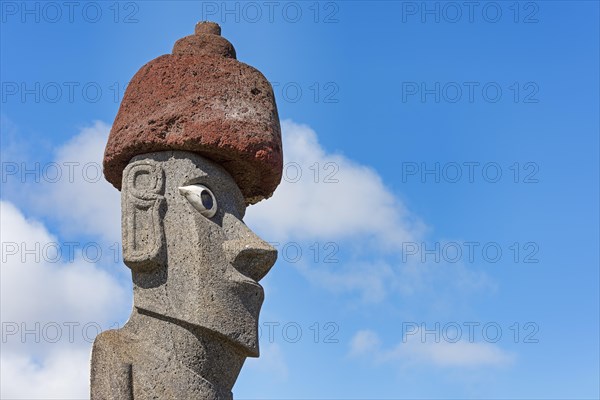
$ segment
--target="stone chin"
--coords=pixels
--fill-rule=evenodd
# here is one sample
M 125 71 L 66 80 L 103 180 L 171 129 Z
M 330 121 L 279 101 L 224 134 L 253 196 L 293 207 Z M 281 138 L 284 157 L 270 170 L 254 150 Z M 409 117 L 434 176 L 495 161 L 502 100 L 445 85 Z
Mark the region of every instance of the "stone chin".
M 190 314 L 187 320 L 198 327 L 205 328 L 217 334 L 225 337 L 240 347 L 240 350 L 248 357 L 259 357 L 258 326 L 259 315 L 264 297 L 264 292 L 262 287 L 256 283 L 238 282 L 233 281 L 228 291 L 215 298 L 211 305 L 210 313 L 203 312 L 202 307 L 190 307 Z
M 187 325 L 192 325 L 206 330 L 208 334 L 214 334 L 229 341 L 238 348 L 246 357 L 259 357 L 258 324 L 259 314 L 264 298 L 264 292 L 260 284 L 243 282 L 232 282 L 228 292 L 217 295 L 211 291 L 200 296 L 188 295 L 181 308 L 165 306 L 154 301 L 145 299 L 135 293 L 137 291 L 134 287 L 134 295 L 137 304 L 134 306 L 143 313 L 149 313 L 175 320 Z M 252 299 L 252 301 L 242 300 L 243 299 Z

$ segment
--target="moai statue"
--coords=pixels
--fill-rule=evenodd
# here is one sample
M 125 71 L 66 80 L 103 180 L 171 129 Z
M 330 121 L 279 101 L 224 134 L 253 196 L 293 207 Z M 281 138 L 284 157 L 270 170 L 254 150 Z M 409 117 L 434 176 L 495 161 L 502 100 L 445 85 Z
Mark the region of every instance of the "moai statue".
M 246 357 L 258 357 L 258 318 L 264 295 L 259 283 L 276 261 L 276 250 L 253 233 L 242 221 L 246 207 L 272 195 L 281 178 L 282 168 L 281 132 L 272 87 L 259 71 L 236 60 L 234 47 L 221 36 L 218 24 L 206 22 L 197 24 L 195 34 L 176 41 L 171 54 L 161 56 L 143 66 L 130 82 L 109 136 L 104 158 L 104 177 L 121 191 L 123 256 L 125 264 L 131 269 L 134 289 L 134 308 L 124 328 L 102 332 L 94 342 L 91 365 L 91 399 L 233 399 L 231 391 Z

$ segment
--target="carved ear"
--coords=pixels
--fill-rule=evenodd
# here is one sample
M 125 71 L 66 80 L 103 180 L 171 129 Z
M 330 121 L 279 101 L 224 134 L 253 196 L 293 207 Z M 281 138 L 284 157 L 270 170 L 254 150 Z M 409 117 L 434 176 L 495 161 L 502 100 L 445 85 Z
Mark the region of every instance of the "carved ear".
M 148 271 L 161 265 L 166 261 L 166 255 L 163 225 L 162 221 L 166 207 L 166 202 L 164 196 L 164 174 L 162 169 L 157 163 L 147 160 L 131 163 L 126 167 L 123 173 L 121 200 L 122 216 L 122 228 L 123 258 L 126 265 L 134 271 Z

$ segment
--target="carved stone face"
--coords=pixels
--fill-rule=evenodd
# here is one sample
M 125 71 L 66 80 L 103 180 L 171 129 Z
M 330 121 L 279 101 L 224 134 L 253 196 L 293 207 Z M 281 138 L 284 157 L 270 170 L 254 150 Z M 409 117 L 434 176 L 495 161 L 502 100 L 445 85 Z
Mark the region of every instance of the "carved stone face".
M 242 221 L 245 211 L 245 201 L 233 178 L 220 166 L 194 153 L 178 151 L 168 151 L 140 155 L 133 158 L 123 173 L 122 196 L 123 260 L 131 268 L 134 285 L 134 306 L 139 310 L 160 317 L 173 318 L 223 335 L 239 346 L 247 356 L 258 356 L 258 318 L 264 295 L 262 287 L 258 283 L 275 263 L 277 253 L 275 249 L 252 232 Z

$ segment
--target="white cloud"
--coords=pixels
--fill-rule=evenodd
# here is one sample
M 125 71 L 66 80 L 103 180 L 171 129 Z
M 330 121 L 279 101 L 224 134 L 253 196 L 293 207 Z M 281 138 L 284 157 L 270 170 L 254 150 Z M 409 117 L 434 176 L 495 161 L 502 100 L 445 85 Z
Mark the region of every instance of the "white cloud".
M 111 126 L 97 120 L 93 125 L 82 129 L 79 134 L 57 149 L 55 161 L 62 175 L 54 184 L 46 179 L 43 188 L 36 188 L 31 197 L 37 209 L 42 213 L 52 218 L 59 224 L 62 230 L 68 233 L 93 235 L 111 242 L 120 242 L 120 192 L 105 180 L 101 170 L 104 150 Z M 48 168 L 50 180 L 54 179 L 54 173 L 57 168 Z
M 349 356 L 367 356 L 377 363 L 393 363 L 399 366 L 409 366 L 420 365 L 447 368 L 500 367 L 508 366 L 515 362 L 516 358 L 515 354 L 503 350 L 496 343 L 486 342 L 477 342 L 461 336 L 448 339 L 439 334 L 436 340 L 434 333 L 422 334 L 421 327 L 405 335 L 401 343 L 390 349 L 382 349 L 380 345 L 381 341 L 377 333 L 370 330 L 362 330 L 357 332 L 351 341 Z
M 412 334 L 405 335 L 404 342 L 399 344 L 396 348 L 381 356 L 390 359 L 404 359 L 416 363 L 429 364 L 441 367 L 473 367 L 496 366 L 506 366 L 512 364 L 515 360 L 515 355 L 501 349 L 497 344 L 489 342 L 477 342 L 461 335 L 457 340 L 453 337 L 447 339 L 440 335 L 437 342 L 434 335 L 423 335 L 421 327 Z
M 327 268 L 312 267 L 302 264 L 298 264 L 297 268 L 304 277 L 310 282 L 318 286 L 322 287 L 335 293 L 358 293 L 362 301 L 366 303 L 377 303 L 385 300 L 387 296 L 394 288 L 400 276 L 390 265 L 377 259 L 376 253 L 370 261 L 358 261 L 346 263 L 337 268 L 332 264 Z
M 13 399 L 83 399 L 89 397 L 89 375 L 90 349 L 63 349 L 53 352 L 44 358 L 41 364 L 30 356 L 3 353 L 1 358 L 2 368 L 2 398 Z
M 318 142 L 316 133 L 306 125 L 297 124 L 289 120 L 283 120 L 282 127 L 284 158 L 284 178 L 272 198 L 249 208 L 247 215 L 247 223 L 266 235 L 283 241 L 292 239 L 305 240 L 339 240 L 357 238 L 374 241 L 383 247 L 391 247 L 406 241 L 414 241 L 422 233 L 424 226 L 384 185 L 380 176 L 371 168 L 354 162 L 341 154 L 327 153 Z
M 130 300 L 126 290 L 110 275 L 96 265 L 76 256 L 73 263 L 66 263 L 44 254 L 43 247 L 49 243 L 58 243 L 57 239 L 38 221 L 27 219 L 17 207 L 7 201 L 0 201 L 2 249 L 1 287 L 2 347 L 1 363 L 2 397 L 41 398 L 56 398 L 87 397 L 87 391 L 91 342 L 100 329 L 106 329 L 119 317 L 129 312 Z
M 125 291 L 112 276 L 94 264 L 86 261 L 74 251 L 75 256 L 72 263 L 63 263 L 52 255 L 45 254 L 44 248 L 47 244 L 60 242 L 55 236 L 49 233 L 42 224 L 34 220 L 29 220 L 11 203 L 0 200 L 0 212 L 2 216 L 1 232 L 3 249 L 2 266 L 2 320 L 7 321 L 40 321 L 44 319 L 53 321 L 66 316 L 72 320 L 82 320 L 91 316 L 97 321 L 105 321 L 114 314 L 115 307 L 127 302 Z
M 351 340 L 350 345 L 350 349 L 349 356 L 358 356 L 362 355 L 371 354 L 375 351 L 379 349 L 381 342 L 379 337 L 374 331 L 370 330 L 359 330 L 354 336 Z
M 470 342 L 462 340 L 455 343 L 451 343 L 443 341 L 430 343 L 415 341 L 408 341 L 406 345 L 398 347 L 397 351 L 394 355 L 398 357 L 406 356 L 416 362 L 429 363 L 437 366 L 446 367 L 471 367 L 494 366 L 505 366 L 514 362 L 514 355 L 504 351 L 495 344 L 482 342 Z

